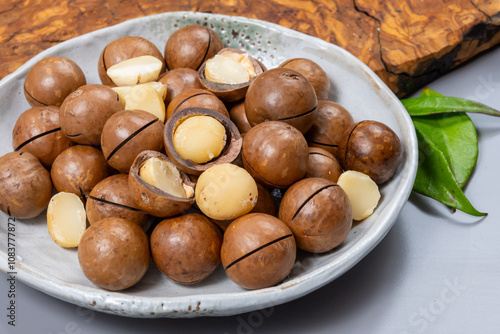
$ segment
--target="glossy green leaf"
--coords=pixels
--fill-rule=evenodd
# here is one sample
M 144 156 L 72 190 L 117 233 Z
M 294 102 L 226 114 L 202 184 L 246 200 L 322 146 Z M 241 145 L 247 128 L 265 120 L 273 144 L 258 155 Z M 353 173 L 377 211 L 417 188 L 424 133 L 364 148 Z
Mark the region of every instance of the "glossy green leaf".
M 461 188 L 457 182 L 444 154 L 440 150 L 417 126 L 416 129 L 419 148 L 419 164 L 413 190 L 437 200 L 444 204 L 475 216 L 483 216 L 487 213 L 482 213 L 475 209 L 464 194 Z
M 448 112 L 462 112 L 481 113 L 496 116 L 500 116 L 500 111 L 492 108 L 481 103 L 462 98 L 438 96 L 430 95 L 432 96 L 423 96 L 401 100 L 402 103 L 411 116 L 420 116 Z
M 472 121 L 468 115 L 464 113 L 445 113 L 412 118 L 414 125 L 420 129 L 441 151 L 445 157 L 460 187 L 463 188 L 469 177 L 477 161 L 478 153 L 478 141 L 476 129 Z M 443 95 L 428 88 L 424 88 L 420 96 L 427 96 L 442 97 Z

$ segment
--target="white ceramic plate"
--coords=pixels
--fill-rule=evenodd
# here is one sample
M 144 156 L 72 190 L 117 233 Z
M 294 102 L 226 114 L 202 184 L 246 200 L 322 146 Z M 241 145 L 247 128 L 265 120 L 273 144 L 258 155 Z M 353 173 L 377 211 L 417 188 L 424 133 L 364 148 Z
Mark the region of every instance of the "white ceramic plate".
M 381 203 L 372 216 L 354 227 L 345 242 L 332 252 L 316 255 L 299 252 L 296 264 L 290 276 L 278 286 L 256 291 L 247 291 L 232 283 L 225 275 L 221 267 L 211 276 L 199 284 L 188 286 L 176 284 L 161 275 L 152 262 L 144 279 L 137 285 L 123 292 L 109 292 L 96 287 L 86 279 L 79 267 L 76 249 L 63 249 L 52 241 L 47 231 L 45 215 L 29 220 L 17 220 L 15 225 L 16 261 L 15 272 L 18 279 L 39 290 L 68 302 L 106 312 L 134 317 L 186 317 L 231 315 L 277 305 L 300 297 L 327 284 L 347 271 L 375 247 L 391 228 L 409 197 L 416 173 L 417 159 L 417 144 L 412 122 L 398 99 L 373 72 L 356 58 L 342 49 L 318 39 L 266 22 L 238 17 L 185 12 L 173 12 L 133 20 L 81 36 L 53 47 L 36 56 L 15 72 L 0 81 L 0 122 L 2 129 L 0 136 L 0 156 L 12 150 L 11 132 L 18 116 L 30 107 L 23 96 L 23 81 L 29 69 L 37 62 L 46 56 L 63 56 L 72 59 L 83 69 L 89 83 L 100 83 L 97 72 L 98 56 L 106 44 L 120 37 L 131 35 L 141 36 L 153 42 L 162 52 L 169 35 L 178 28 L 192 24 L 206 24 L 220 35 L 227 46 L 245 49 L 271 69 L 289 58 L 302 57 L 315 61 L 326 71 L 332 83 L 330 99 L 339 103 L 352 113 L 355 120 L 371 119 L 383 122 L 392 128 L 401 138 L 406 153 L 397 175 L 381 189 L 382 197 Z M 9 217 L 0 212 L 0 270 L 9 273 L 7 250 L 7 222 Z

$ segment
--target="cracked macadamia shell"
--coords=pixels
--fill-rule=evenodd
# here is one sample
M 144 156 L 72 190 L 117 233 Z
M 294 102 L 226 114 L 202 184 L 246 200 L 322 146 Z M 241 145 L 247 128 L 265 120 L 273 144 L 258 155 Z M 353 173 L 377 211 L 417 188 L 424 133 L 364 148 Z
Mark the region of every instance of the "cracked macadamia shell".
M 223 48 L 223 43 L 219 36 L 212 30 L 206 27 L 199 25 L 190 25 L 179 29 L 172 34 L 168 39 L 165 48 L 164 54 L 168 69 L 170 70 L 178 68 L 190 68 L 197 71 L 201 65 L 208 59 L 212 57 Z
M 164 125 L 157 117 L 150 113 L 142 110 L 122 110 L 112 115 L 106 122 L 103 128 L 101 139 L 101 146 L 104 156 L 111 167 L 117 170 L 121 173 L 128 173 L 133 162 L 139 153 L 146 150 L 162 151 L 163 147 L 163 137 Z
M 270 121 L 282 121 L 287 123 L 296 128 L 304 134 L 310 129 L 313 123 L 313 115 L 317 107 L 317 101 L 316 94 L 312 85 L 302 74 L 293 70 L 284 68 L 276 68 L 264 72 L 253 80 L 248 89 L 245 99 L 245 111 L 250 125 L 254 126 L 263 122 Z
M 297 247 L 303 250 L 316 253 L 321 253 L 329 251 L 341 244 L 346 238 L 352 226 L 353 216 L 351 205 L 347 196 L 340 186 L 324 178 L 307 178 L 292 185 L 285 193 L 280 204 L 279 217 L 292 230 L 297 242 Z
M 126 36 L 111 42 L 104 48 L 99 57 L 98 66 L 98 71 L 102 84 L 107 85 L 114 86 L 114 84 L 107 74 L 107 70 L 112 66 L 129 59 L 148 55 L 153 56 L 160 60 L 163 64 L 160 73 L 164 73 L 166 68 L 164 59 L 159 49 L 151 42 L 141 37 L 133 36 Z
M 339 177 L 343 171 L 341 166 L 337 159 L 333 155 L 327 151 L 317 147 L 309 147 L 309 160 L 308 167 L 306 175 L 307 178 L 316 177 L 320 177 L 325 178 L 331 181 L 336 183 Z
M 195 183 L 190 180 L 188 175 L 181 170 L 178 170 L 180 174 L 180 178 L 183 187 L 186 186 L 193 193 L 186 193 L 187 197 L 180 197 L 166 192 L 146 182 L 140 175 L 140 171 L 143 166 L 149 159 L 156 158 L 166 162 L 174 168 L 176 168 L 169 158 L 162 153 L 155 151 L 143 151 L 137 157 L 131 167 L 128 179 L 129 188 L 134 199 L 141 210 L 157 217 L 170 217 L 182 213 L 191 207 L 195 201 L 194 190 Z
M 69 138 L 76 143 L 96 146 L 100 145 L 101 134 L 105 123 L 113 114 L 123 109 L 124 107 L 117 93 L 110 88 L 103 85 L 95 84 L 91 84 L 79 88 L 68 96 L 64 101 L 60 108 L 59 120 L 62 132 Z
M 199 80 L 204 89 L 208 90 L 214 94 L 224 102 L 232 102 L 240 100 L 245 97 L 249 86 L 254 79 L 259 75 L 263 73 L 263 69 L 259 63 L 251 56 L 247 52 L 237 49 L 229 48 L 225 48 L 216 53 L 219 55 L 229 52 L 241 55 L 243 55 L 248 61 L 255 74 L 249 77 L 249 80 L 245 82 L 236 84 L 219 83 L 210 81 L 207 77 L 205 72 L 209 59 L 199 68 Z
M 260 183 L 266 186 L 274 188 L 285 188 L 291 185 L 305 176 L 307 170 L 309 158 L 307 142 L 301 132 L 290 125 L 283 122 L 269 121 L 257 125 L 247 132 L 243 140 L 242 155 L 243 164 L 246 170 Z
M 379 185 L 391 179 L 396 172 L 403 158 L 403 147 L 399 138 L 395 132 L 385 124 L 377 121 L 366 120 L 353 124 L 350 128 L 346 130 L 341 140 L 338 153 L 340 163 L 344 170 L 354 170 L 368 175 L 374 181 Z
M 219 229 L 206 217 L 200 214 L 193 213 L 163 220 L 154 229 L 151 235 L 151 251 L 153 259 L 157 267 L 165 276 L 178 283 L 187 284 L 193 284 L 201 281 L 210 276 L 220 263 L 220 250 L 222 242 L 222 236 Z
M 78 249 L 78 261 L 83 272 L 89 281 L 98 286 L 104 289 L 116 291 L 128 288 L 139 282 L 146 272 L 149 266 L 149 260 L 150 256 L 148 238 L 144 231 L 137 225 L 124 219 L 118 218 L 106 218 L 92 225 L 86 230 L 81 239 Z
M 171 161 L 180 169 L 191 175 L 198 175 L 215 165 L 225 163 L 233 163 L 240 154 L 243 140 L 235 124 L 227 117 L 211 109 L 194 107 L 190 107 L 181 110 L 177 112 L 169 119 L 165 125 L 164 134 L 164 144 L 166 152 Z M 225 128 L 225 144 L 222 150 L 218 156 L 204 163 L 197 163 L 189 159 L 184 159 L 177 151 L 174 144 L 174 136 L 178 127 L 186 120 L 195 116 L 208 116 L 213 118 L 219 122 Z
M 84 73 L 77 64 L 68 58 L 60 57 L 47 57 L 38 62 L 29 70 L 24 83 L 24 93 L 28 102 L 32 107 L 41 106 L 60 106 L 66 97 L 81 86 L 86 85 L 86 79 Z
M 45 169 L 37 158 L 32 154 L 28 152 L 12 152 L 0 157 L 0 210 L 12 217 L 23 219 L 27 219 L 35 217 L 44 211 L 48 204 L 52 195 L 52 184 L 49 172 Z
M 54 106 L 48 106 L 44 107 L 34 107 L 23 112 L 19 117 L 14 126 L 12 137 L 12 145 L 15 151 L 25 152 L 29 152 L 36 156 L 45 167 L 50 169 L 53 162 L 60 153 L 73 144 L 62 132 L 59 125 L 59 108 Z
M 149 216 L 139 208 L 132 196 L 128 186 L 128 175 L 124 174 L 117 174 L 108 177 L 98 183 L 92 190 L 87 198 L 86 209 L 87 219 L 91 225 L 100 220 L 106 218 L 114 217 L 126 219 L 142 227 L 145 226 Z
M 290 274 L 296 259 L 296 244 L 291 230 L 279 219 L 269 215 L 260 213 L 253 213 L 241 217 L 232 222 L 225 232 L 221 252 L 222 264 L 229 278 L 237 284 L 246 289 L 259 289 L 268 287 L 278 284 Z

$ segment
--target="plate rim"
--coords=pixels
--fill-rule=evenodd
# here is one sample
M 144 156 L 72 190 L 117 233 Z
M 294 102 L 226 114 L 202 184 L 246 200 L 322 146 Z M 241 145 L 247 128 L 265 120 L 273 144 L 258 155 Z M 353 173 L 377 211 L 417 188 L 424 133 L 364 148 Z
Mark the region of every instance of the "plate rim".
M 333 281 L 355 265 L 362 259 L 384 238 L 396 221 L 410 195 L 417 170 L 418 149 L 415 131 L 409 115 L 405 112 L 401 115 L 406 127 L 401 129 L 409 136 L 409 145 L 405 149 L 405 182 L 401 182 L 394 191 L 401 192 L 401 196 L 391 203 L 390 212 L 372 227 L 373 231 L 367 236 L 356 243 L 354 252 L 347 253 L 302 276 L 266 289 L 226 293 L 203 294 L 169 297 L 139 297 L 77 284 L 69 284 L 62 281 L 44 276 L 29 266 L 16 262 L 16 269 L 23 268 L 17 271 L 16 278 L 39 291 L 68 302 L 103 312 L 131 317 L 187 317 L 232 315 L 278 305 L 301 297 Z M 207 16 L 218 19 L 236 20 L 240 23 L 247 23 L 267 29 L 273 29 L 303 41 L 313 41 L 315 45 L 325 48 L 333 48 L 349 59 L 377 85 L 399 109 L 405 110 L 401 102 L 379 77 L 365 64 L 346 50 L 318 38 L 269 22 L 246 17 L 186 11 L 175 11 L 136 18 L 78 36 L 51 47 L 39 53 L 13 72 L 0 80 L 0 89 L 43 58 L 49 53 L 56 52 L 79 39 L 85 39 L 101 33 L 140 23 L 152 19 L 164 19 L 181 15 L 198 16 L 202 18 Z M 140 304 L 140 299 L 146 299 L 152 305 L 155 312 L 131 312 L 122 307 L 123 301 L 133 299 Z M 233 301 L 243 297 L 252 297 L 256 299 L 251 306 L 243 302 L 249 298 L 242 298 L 237 306 L 233 304 L 228 312 L 223 312 L 215 307 L 229 300 Z M 7 273 L 7 254 L 0 249 L 0 270 Z M 104 293 L 105 299 L 101 304 L 94 301 L 101 299 Z M 290 294 L 282 294 L 283 290 L 289 290 Z M 307 287 L 303 287 L 304 281 L 308 282 Z M 199 300 L 203 299 L 203 308 Z

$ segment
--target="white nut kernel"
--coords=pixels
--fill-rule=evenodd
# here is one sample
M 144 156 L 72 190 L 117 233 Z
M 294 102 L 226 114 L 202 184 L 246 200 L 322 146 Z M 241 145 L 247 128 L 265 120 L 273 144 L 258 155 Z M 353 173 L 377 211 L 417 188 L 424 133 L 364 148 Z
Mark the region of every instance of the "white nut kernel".
M 125 110 L 133 110 L 137 109 L 141 110 L 146 111 L 156 116 L 160 121 L 165 122 L 165 104 L 163 99 L 160 94 L 155 88 L 150 85 L 137 85 L 131 89 L 129 93 L 125 97 Z
M 245 65 L 231 57 L 221 55 L 217 55 L 206 62 L 205 70 L 204 72 L 206 79 L 212 82 L 218 83 L 229 84 L 238 84 L 248 82 L 252 76 L 251 74 L 245 66 Z M 243 58 L 248 60 L 244 55 Z M 256 73 L 253 72 L 253 77 Z
M 173 143 L 175 149 L 183 159 L 190 160 L 199 164 L 205 163 L 219 156 L 226 144 L 227 135 L 224 127 L 219 121 L 212 117 L 202 115 L 189 117 L 176 127 L 173 136 Z
M 140 177 L 149 184 L 167 193 L 177 197 L 188 198 L 192 196 L 194 192 L 192 187 L 184 183 L 178 170 L 172 163 L 155 157 L 149 159 L 140 167 L 139 174 Z
M 196 202 L 199 208 L 204 214 L 213 219 L 221 220 L 234 219 L 251 211 L 257 203 L 258 193 L 257 185 L 249 173 L 244 169 L 232 164 L 226 163 L 213 166 L 202 173 L 198 179 L 195 191 Z
M 163 64 L 158 58 L 148 55 L 127 59 L 112 66 L 107 70 L 107 74 L 116 86 L 130 86 L 157 80 Z
M 362 220 L 370 216 L 373 212 L 379 201 L 381 196 L 377 184 L 367 175 L 360 172 L 350 170 L 343 173 L 339 176 L 338 184 L 345 192 L 350 200 L 353 212 L 353 220 Z
M 58 245 L 69 248 L 78 246 L 81 238 L 86 229 L 86 213 L 83 202 L 81 200 L 78 196 L 72 193 L 64 192 L 60 192 L 53 196 L 49 203 L 47 211 L 47 224 L 50 236 Z

